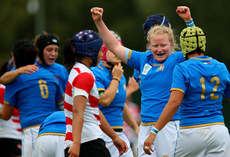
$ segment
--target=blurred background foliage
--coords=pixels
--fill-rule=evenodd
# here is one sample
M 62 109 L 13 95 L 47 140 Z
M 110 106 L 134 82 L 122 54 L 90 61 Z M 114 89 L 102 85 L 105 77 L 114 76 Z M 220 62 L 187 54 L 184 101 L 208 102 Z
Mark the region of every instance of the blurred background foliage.
M 196 25 L 206 31 L 207 35 L 207 54 L 220 61 L 225 63 L 229 69 L 229 63 L 230 57 L 229 53 L 230 35 L 229 23 L 230 19 L 229 13 L 230 7 L 230 3 L 228 0 L 216 1 L 204 0 L 200 1 L 194 0 L 177 0 L 175 1 L 169 0 L 89 0 L 21 0 L 0 0 L 0 7 L 0 63 L 7 61 L 11 56 L 11 47 L 16 40 L 23 39 L 33 40 L 36 35 L 44 31 L 58 35 L 61 40 L 61 46 L 67 38 L 71 37 L 76 33 L 82 30 L 90 29 L 97 31 L 95 26 L 91 17 L 90 9 L 95 6 L 102 7 L 104 10 L 104 14 L 103 18 L 107 26 L 112 30 L 118 32 L 122 39 L 123 44 L 129 48 L 137 50 L 144 51 L 146 42 L 142 29 L 142 26 L 147 16 L 154 14 L 165 14 L 169 19 L 178 41 L 180 31 L 185 27 L 185 23 L 178 17 L 175 11 L 177 6 L 182 5 L 190 6 L 189 7 Z M 230 128 L 230 105 L 224 98 L 224 114 L 227 126 Z M 132 75 L 133 70 L 125 65 L 124 66 L 126 79 L 127 78 Z M 138 104 L 140 104 L 140 91 L 137 91 L 133 97 L 133 101 Z M 58 60 L 59 64 L 63 62 L 62 55 L 62 49 L 60 49 L 60 54 Z

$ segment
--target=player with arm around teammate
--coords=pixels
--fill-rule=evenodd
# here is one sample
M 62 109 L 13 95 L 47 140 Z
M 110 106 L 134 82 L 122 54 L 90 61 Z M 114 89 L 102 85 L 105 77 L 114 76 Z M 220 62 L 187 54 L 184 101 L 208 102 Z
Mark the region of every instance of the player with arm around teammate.
M 19 76 L 22 74 L 30 74 L 37 71 L 39 67 L 50 71 L 58 81 L 61 89 L 65 91 L 66 86 L 68 78 L 68 72 L 66 68 L 62 65 L 58 63 L 55 62 L 58 56 L 59 46 L 59 40 L 57 36 L 46 32 L 43 32 L 45 33 L 36 36 L 34 40 L 35 45 L 38 49 L 38 56 L 34 64 L 32 65 L 27 65 L 13 70 L 9 72 L 7 72 L 2 76 L 0 78 L 0 82 L 1 82 L 6 85 L 14 80 Z M 57 104 L 57 110 L 63 110 L 63 104 L 61 103 L 62 104 Z
M 18 109 L 20 114 L 20 122 L 22 129 L 23 133 L 22 148 L 22 157 L 31 157 L 34 149 L 34 145 L 36 138 L 38 134 L 39 127 L 46 117 L 47 117 L 56 110 L 56 102 L 60 102 L 63 101 L 63 91 L 58 87 L 60 87 L 58 83 L 53 74 L 43 68 L 39 68 L 39 70 L 32 74 L 25 74 L 21 75 L 15 79 L 12 83 L 6 85 L 5 91 L 4 104 L 3 108 L 0 111 L 0 118 L 7 120 L 11 117 L 14 107 Z M 30 64 L 34 64 L 37 54 L 38 50 L 30 41 L 26 40 L 19 40 L 14 44 L 13 53 L 12 51 L 13 61 L 16 69 Z
M 32 74 L 32 73 L 37 71 L 38 70 L 38 66 L 37 68 L 36 64 L 31 64 L 33 65 L 29 65 L 23 66 L 17 69 L 12 70 L 14 71 L 9 71 L 12 69 L 10 69 L 2 74 L 0 78 L 0 83 L 4 85 L 11 83 L 12 81 L 16 79 L 19 75 L 24 74 Z
M 62 89 L 64 92 L 67 83 L 68 77 L 68 72 L 66 68 L 62 65 L 58 63 L 55 62 L 58 56 L 58 54 L 60 43 L 59 38 L 55 35 L 50 33 L 44 32 L 43 33 L 36 36 L 34 40 L 34 45 L 38 48 L 39 52 L 38 53 L 38 57 L 36 60 L 35 64 L 31 65 L 23 66 L 5 74 L 0 78 L 0 83 L 4 84 L 5 85 L 11 82 L 21 74 L 30 74 L 33 72 L 37 71 L 39 67 L 42 67 L 50 71 L 56 78 L 59 82 Z

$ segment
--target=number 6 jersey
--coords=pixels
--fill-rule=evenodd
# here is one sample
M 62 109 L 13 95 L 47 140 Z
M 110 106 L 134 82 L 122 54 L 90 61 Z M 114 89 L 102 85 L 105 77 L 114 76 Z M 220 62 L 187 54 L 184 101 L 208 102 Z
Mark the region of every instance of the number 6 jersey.
M 40 67 L 38 71 L 34 73 L 30 74 L 22 74 L 11 83 L 6 86 L 5 90 L 5 94 L 4 103 L 7 104 L 12 105 L 19 110 L 20 116 L 20 121 L 22 129 L 23 129 L 37 125 L 39 125 L 52 113 L 56 111 L 56 101 L 63 99 L 63 91 L 60 86 L 58 82 L 52 73 L 45 69 Z

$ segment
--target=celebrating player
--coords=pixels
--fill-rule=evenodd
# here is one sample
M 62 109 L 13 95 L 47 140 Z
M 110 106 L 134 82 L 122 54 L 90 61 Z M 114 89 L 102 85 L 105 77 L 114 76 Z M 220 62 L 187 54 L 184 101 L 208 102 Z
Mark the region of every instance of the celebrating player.
M 157 134 L 161 132 L 161 130 L 173 116 L 177 111 L 180 106 L 180 127 L 179 134 L 175 151 L 175 157 L 188 156 L 198 156 L 207 157 L 205 156 L 226 157 L 230 155 L 230 139 L 228 131 L 224 124 L 224 118 L 222 114 L 222 100 L 224 94 L 230 101 L 230 76 L 225 64 L 222 63 L 208 56 L 205 56 L 206 42 L 206 36 L 202 29 L 198 27 L 191 27 L 183 29 L 180 36 L 180 42 L 184 56 L 187 60 L 184 62 L 177 65 L 174 70 L 173 79 L 170 98 L 159 119 L 154 126 L 150 134 L 144 143 L 144 151 L 149 155 L 154 151 L 152 148 L 152 144 L 155 139 Z

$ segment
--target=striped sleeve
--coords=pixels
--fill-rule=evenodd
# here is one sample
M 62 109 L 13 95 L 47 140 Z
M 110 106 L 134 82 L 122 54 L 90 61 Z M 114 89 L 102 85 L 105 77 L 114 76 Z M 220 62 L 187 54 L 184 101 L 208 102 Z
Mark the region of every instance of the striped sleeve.
M 92 75 L 92 74 L 85 72 L 80 74 L 73 80 L 73 84 L 72 84 L 74 89 L 73 90 L 73 97 L 77 96 L 78 95 L 82 95 L 86 97 L 88 97 L 88 96 L 90 92 L 93 87 L 95 81 Z

